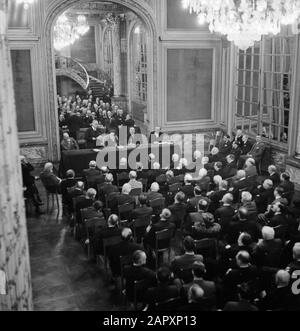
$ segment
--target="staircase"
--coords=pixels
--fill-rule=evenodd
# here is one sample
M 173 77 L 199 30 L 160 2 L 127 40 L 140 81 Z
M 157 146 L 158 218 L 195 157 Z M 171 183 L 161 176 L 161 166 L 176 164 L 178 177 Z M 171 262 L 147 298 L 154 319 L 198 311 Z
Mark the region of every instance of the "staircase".
M 89 75 L 89 87 L 87 87 L 93 91 L 93 96 L 96 97 L 103 98 L 103 97 L 108 95 L 110 91 L 106 83 L 102 81 L 97 78 L 93 77 L 94 76 Z
M 96 97 L 102 98 L 110 93 L 110 88 L 112 83 L 110 78 L 108 74 L 97 68 L 97 79 L 93 71 L 93 75 L 90 74 L 82 63 L 81 63 L 76 59 L 69 57 L 60 56 L 56 56 L 55 60 L 56 68 L 56 76 L 65 76 L 70 78 L 75 81 L 86 91 L 90 89 L 93 91 L 93 96 Z

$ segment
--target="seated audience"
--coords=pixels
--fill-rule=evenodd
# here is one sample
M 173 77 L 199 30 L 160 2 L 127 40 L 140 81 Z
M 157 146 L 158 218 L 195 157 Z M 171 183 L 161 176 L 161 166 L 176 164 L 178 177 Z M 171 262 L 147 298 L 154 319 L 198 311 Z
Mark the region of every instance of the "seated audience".
M 232 311 L 236 312 L 247 311 L 254 312 L 258 311 L 258 308 L 252 303 L 253 301 L 253 288 L 247 284 L 246 285 L 245 283 L 238 286 L 238 301 L 231 301 L 227 302 L 223 310 L 224 311 Z
M 157 223 L 153 224 L 153 223 L 147 228 L 144 240 L 144 244 L 151 248 L 155 248 L 156 233 L 165 230 L 169 230 L 174 233 L 175 228 L 175 224 L 171 222 L 172 217 L 172 213 L 168 209 L 164 209 L 160 215 L 160 219 Z
M 109 258 L 110 266 L 112 273 L 115 276 L 120 276 L 121 274 L 121 257 L 127 257 L 132 256 L 133 253 L 139 250 L 142 250 L 142 247 L 134 242 L 132 230 L 128 228 L 124 228 L 121 233 L 121 239 L 122 239 L 121 243 L 115 246 L 114 247 L 114 248 L 110 250 L 109 254 Z
M 146 194 L 146 195 L 148 202 L 150 202 L 154 200 L 160 199 L 164 198 L 163 197 L 161 193 L 159 193 L 160 189 L 160 187 L 158 183 L 154 182 L 155 183 L 152 183 L 149 193 Z
M 275 232 L 273 228 L 269 227 L 262 227 L 262 239 L 258 241 L 258 243 L 255 252 L 255 260 L 257 265 L 261 267 L 265 266 L 270 267 L 275 267 L 273 268 L 279 267 L 281 251 L 282 251 L 283 247 L 282 241 L 279 239 L 275 239 Z
M 180 297 L 180 287 L 174 283 L 173 276 L 170 269 L 167 267 L 161 267 L 157 272 L 157 280 L 158 284 L 157 287 L 149 288 L 146 292 L 144 297 L 144 301 L 147 305 L 149 310 L 153 309 L 157 303 L 158 304 L 163 303 L 171 299 L 176 299 Z
M 186 270 L 190 270 L 192 273 L 192 268 L 194 263 L 197 262 L 203 263 L 203 256 L 201 255 L 197 255 L 195 252 L 196 248 L 195 246 L 194 239 L 189 236 L 185 237 L 185 238 L 183 242 L 183 247 L 185 252 L 184 255 L 175 257 L 171 265 L 172 270 L 176 276 L 180 277 L 181 272 L 185 271 Z
M 269 173 L 268 179 L 272 180 L 273 183 L 275 187 L 278 187 L 281 181 L 280 175 L 277 171 L 277 167 L 273 165 L 272 165 L 268 167 L 268 175 Z
M 176 226 L 176 228 L 181 228 L 183 222 L 185 218 L 187 209 L 187 206 L 185 202 L 185 194 L 182 192 L 180 192 L 176 194 L 174 204 L 168 207 L 172 214 L 172 221 Z
M 129 301 L 132 302 L 134 301 L 135 285 L 135 281 L 140 283 L 137 289 L 137 301 L 142 302 L 144 296 L 146 291 L 153 286 L 156 286 L 157 281 L 155 272 L 147 267 L 147 256 L 145 252 L 140 250 L 133 252 L 132 262 L 132 266 L 125 268 L 124 272 L 124 276 L 126 283 L 125 287 L 126 289 L 126 295 Z
M 256 176 L 258 176 L 256 164 L 255 160 L 252 158 L 248 158 L 245 163 L 244 170 L 246 174 L 246 177 L 250 177 L 252 178 Z
M 226 180 L 227 179 L 231 178 L 235 176 L 237 172 L 237 168 L 234 155 L 231 154 L 226 157 L 226 165 L 222 170 L 222 178 Z
M 218 238 L 221 231 L 221 227 L 220 224 L 219 224 L 214 221 L 214 217 L 212 214 L 208 213 L 204 213 L 203 215 L 202 213 L 202 221 L 196 221 L 192 230 L 190 234 L 193 239 L 198 240 L 210 238 Z

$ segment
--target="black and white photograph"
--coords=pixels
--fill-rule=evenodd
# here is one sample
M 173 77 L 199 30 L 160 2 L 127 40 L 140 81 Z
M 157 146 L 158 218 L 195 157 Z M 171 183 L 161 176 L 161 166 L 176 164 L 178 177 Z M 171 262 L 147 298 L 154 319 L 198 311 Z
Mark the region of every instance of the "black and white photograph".
M 0 311 L 47 312 L 94 312 L 96 329 L 116 327 L 127 329 L 164 327 L 191 328 L 200 327 L 207 312 L 300 312 L 300 0 L 0 0 Z

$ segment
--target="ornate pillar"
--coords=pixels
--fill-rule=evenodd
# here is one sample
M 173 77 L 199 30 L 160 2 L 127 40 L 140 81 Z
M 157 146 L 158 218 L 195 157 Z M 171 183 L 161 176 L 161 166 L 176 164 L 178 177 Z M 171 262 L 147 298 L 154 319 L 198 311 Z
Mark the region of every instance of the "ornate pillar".
M 26 222 L 24 207 L 21 174 L 21 169 L 19 157 L 19 150 L 13 87 L 12 73 L 6 36 L 7 32 L 7 8 L 8 0 L 0 0 L 0 107 L 0 212 L 0 310 L 16 310 L 21 311 L 32 310 L 32 300 L 31 281 L 27 235 Z
M 121 76 L 121 47 L 120 26 L 120 16 L 111 14 L 109 14 L 106 19 L 112 30 L 112 35 L 113 57 L 113 65 L 114 87 L 114 97 L 118 98 L 121 94 L 122 83 Z

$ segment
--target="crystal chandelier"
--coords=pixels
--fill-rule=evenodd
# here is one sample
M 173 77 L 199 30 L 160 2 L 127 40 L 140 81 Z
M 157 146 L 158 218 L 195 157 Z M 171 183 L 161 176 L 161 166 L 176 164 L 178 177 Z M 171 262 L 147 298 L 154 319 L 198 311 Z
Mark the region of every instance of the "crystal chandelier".
M 76 22 L 71 22 L 65 14 L 62 14 L 58 19 L 54 28 L 54 45 L 55 49 L 59 51 L 68 46 L 71 45 L 82 36 L 88 32 L 90 28 L 84 15 L 79 15 Z
M 220 33 L 227 36 L 228 40 L 234 42 L 240 49 L 245 50 L 254 45 L 256 41 L 260 41 L 263 35 L 273 34 L 274 35 L 280 33 L 282 25 L 288 25 L 297 22 L 300 16 L 300 0 L 207 0 L 182 0 L 183 8 L 189 10 L 191 14 L 196 12 L 200 24 L 208 24 L 210 32 Z

